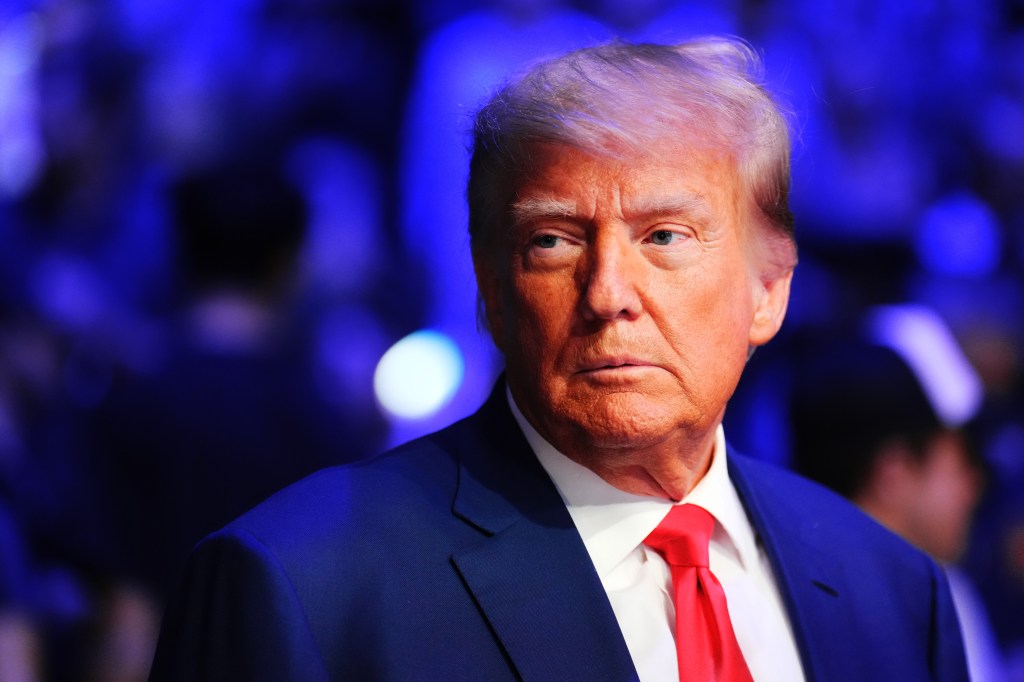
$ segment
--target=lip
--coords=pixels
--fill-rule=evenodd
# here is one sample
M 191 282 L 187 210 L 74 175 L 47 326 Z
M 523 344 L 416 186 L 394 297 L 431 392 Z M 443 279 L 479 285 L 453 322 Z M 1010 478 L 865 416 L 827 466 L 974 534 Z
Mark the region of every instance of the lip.
M 629 356 L 607 356 L 588 361 L 582 364 L 579 369 L 579 373 L 588 373 L 606 370 L 627 370 L 633 368 L 644 368 L 655 367 L 656 365 L 649 361 Z

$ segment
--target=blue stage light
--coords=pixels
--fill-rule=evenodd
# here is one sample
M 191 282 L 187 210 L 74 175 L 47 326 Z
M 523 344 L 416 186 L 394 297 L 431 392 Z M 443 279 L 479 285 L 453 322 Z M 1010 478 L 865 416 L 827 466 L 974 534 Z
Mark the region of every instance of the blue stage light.
M 979 198 L 965 191 L 945 197 L 931 206 L 924 215 L 918 228 L 915 244 L 918 259 L 925 268 L 934 273 L 944 275 L 974 277 L 984 277 L 992 275 L 999 266 L 1003 245 L 1002 234 L 997 218 L 989 206 Z

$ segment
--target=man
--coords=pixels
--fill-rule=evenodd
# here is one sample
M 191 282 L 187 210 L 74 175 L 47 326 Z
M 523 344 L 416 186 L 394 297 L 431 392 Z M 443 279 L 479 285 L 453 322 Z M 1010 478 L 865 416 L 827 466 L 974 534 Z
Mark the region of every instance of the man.
M 499 91 L 476 117 L 469 185 L 471 247 L 486 318 L 508 371 L 479 412 L 453 426 L 362 464 L 323 472 L 282 492 L 203 543 L 192 557 L 181 602 L 169 612 L 155 663 L 154 679 L 674 680 L 707 665 L 704 679 L 811 680 L 964 680 L 964 661 L 947 586 L 935 564 L 821 488 L 728 451 L 721 428 L 723 413 L 752 349 L 771 340 L 783 320 L 795 258 L 788 205 L 788 139 L 783 118 L 759 84 L 756 56 L 739 42 L 710 39 L 672 47 L 616 44 L 576 52 L 540 65 Z M 667 540 L 677 506 L 694 515 L 705 555 L 684 567 Z M 676 626 L 706 616 L 697 629 Z
M 910 364 L 894 349 L 874 342 L 847 340 L 807 356 L 794 381 L 789 409 L 795 470 L 849 498 L 878 521 L 943 563 L 955 563 L 966 548 L 971 518 L 981 492 L 981 466 L 957 425 L 943 422 Z M 943 389 L 956 392 L 955 385 Z
M 984 607 L 970 579 L 955 566 L 967 547 L 974 510 L 981 496 L 983 464 L 962 429 L 978 406 L 962 411 L 943 410 L 936 397 L 971 394 L 970 386 L 948 369 L 966 362 L 956 347 L 945 348 L 934 335 L 921 335 L 926 353 L 909 344 L 906 348 L 886 346 L 880 340 L 851 340 L 827 345 L 805 359 L 793 385 L 789 408 L 795 469 L 848 497 L 873 518 L 937 560 L 946 570 L 962 631 L 971 681 L 1005 680 L 998 648 Z M 945 380 L 937 385 L 944 393 L 933 398 L 925 380 L 927 371 L 943 371 Z M 892 306 L 893 314 L 911 315 L 900 310 Z

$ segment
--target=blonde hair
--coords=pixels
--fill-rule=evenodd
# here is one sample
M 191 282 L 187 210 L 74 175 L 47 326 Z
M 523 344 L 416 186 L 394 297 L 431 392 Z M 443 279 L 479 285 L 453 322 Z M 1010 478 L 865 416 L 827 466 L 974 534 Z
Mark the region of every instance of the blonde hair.
M 488 243 L 510 202 L 517 179 L 531 170 L 531 146 L 545 142 L 568 144 L 595 153 L 616 155 L 638 151 L 675 139 L 728 153 L 735 160 L 742 184 L 776 235 L 793 241 L 793 220 L 788 201 L 790 174 L 790 144 L 786 115 L 764 86 L 761 61 L 749 45 L 735 38 L 706 37 L 675 45 L 612 43 L 578 50 L 538 64 L 502 87 L 478 112 L 474 121 L 472 154 L 468 187 L 470 241 L 475 256 Z

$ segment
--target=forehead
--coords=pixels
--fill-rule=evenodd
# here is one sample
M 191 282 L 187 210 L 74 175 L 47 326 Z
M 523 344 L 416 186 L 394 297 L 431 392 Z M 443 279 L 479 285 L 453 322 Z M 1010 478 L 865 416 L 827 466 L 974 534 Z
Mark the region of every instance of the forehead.
M 639 151 L 590 153 L 566 144 L 544 143 L 532 147 L 530 170 L 521 175 L 512 201 L 513 218 L 537 211 L 553 213 L 570 209 L 586 211 L 588 206 L 578 204 L 614 202 L 624 211 L 651 212 L 663 208 L 677 212 L 718 212 L 735 208 L 740 194 L 738 173 L 731 155 L 716 150 L 670 143 Z

